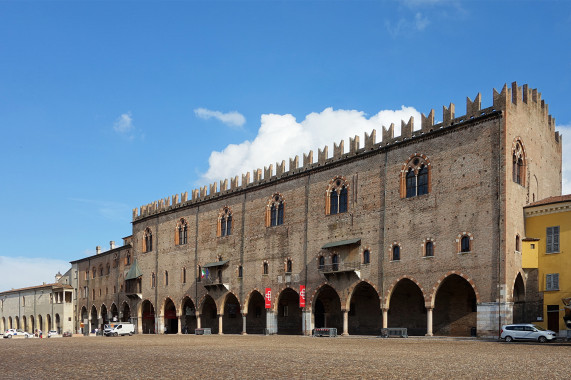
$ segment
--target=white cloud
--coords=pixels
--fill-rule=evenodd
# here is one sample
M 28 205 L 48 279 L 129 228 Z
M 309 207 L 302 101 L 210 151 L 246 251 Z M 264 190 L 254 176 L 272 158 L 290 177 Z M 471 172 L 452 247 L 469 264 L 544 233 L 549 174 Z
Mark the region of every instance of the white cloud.
M 388 20 L 385 20 L 385 25 L 388 31 L 391 36 L 396 37 L 400 35 L 406 35 L 416 31 L 423 31 L 430 23 L 427 17 L 420 12 L 416 12 L 413 19 L 409 19 L 401 17 L 396 23 L 394 23 Z
M 243 115 L 236 111 L 229 112 L 223 113 L 219 111 L 215 111 L 204 108 L 198 108 L 194 110 L 196 116 L 203 119 L 207 120 L 211 118 L 214 118 L 220 121 L 226 125 L 232 127 L 241 127 L 245 124 L 246 120 Z
M 61 260 L 44 258 L 10 257 L 4 256 L 0 256 L 0 268 L 2 268 L 2 276 L 0 276 L 0 291 L 40 285 L 44 282 L 49 283 L 55 282 L 55 275 L 58 271 L 63 274 L 72 267 L 69 262 Z
M 420 121 L 420 113 L 413 108 L 402 106 L 401 110 L 383 110 L 368 119 L 364 112 L 353 110 L 335 110 L 329 107 L 319 113 L 312 113 L 306 116 L 303 121 L 297 122 L 294 116 L 290 115 L 265 114 L 261 116 L 261 125 L 254 140 L 229 145 L 221 152 L 216 151 L 212 152 L 209 161 L 209 169 L 202 176 L 199 182 L 203 184 L 223 179 L 241 175 L 258 168 L 262 168 L 278 161 L 286 160 L 286 168 L 289 163 L 289 159 L 299 155 L 301 164 L 304 153 L 314 150 L 314 161 L 317 161 L 317 149 L 328 145 L 330 157 L 333 152 L 333 142 L 339 142 L 345 139 L 345 151 L 349 151 L 348 138 L 359 134 L 362 146 L 364 141 L 363 132 L 371 133 L 373 129 L 377 129 L 377 142 L 381 140 L 382 126 L 390 126 L 391 122 L 395 124 L 395 136 L 400 134 L 400 126 L 401 120 L 408 121 L 410 117 L 414 116 L 418 128 Z
M 129 113 L 125 113 L 120 116 L 115 122 L 113 126 L 113 129 L 118 133 L 123 134 L 127 134 L 131 133 L 134 129 L 133 121 L 131 115 L 130 111 Z
M 564 126 L 557 126 L 556 129 L 558 131 L 563 135 L 562 142 L 563 140 L 562 151 L 562 191 L 563 195 L 567 194 L 571 194 L 571 129 L 571 125 Z

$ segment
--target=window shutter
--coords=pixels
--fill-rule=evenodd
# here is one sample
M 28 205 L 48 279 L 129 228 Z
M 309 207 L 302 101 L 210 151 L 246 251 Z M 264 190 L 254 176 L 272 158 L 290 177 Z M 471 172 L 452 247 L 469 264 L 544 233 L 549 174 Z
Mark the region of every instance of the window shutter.
M 546 234 L 546 253 L 550 253 L 553 252 L 553 242 L 552 227 L 547 227 Z
M 547 274 L 546 277 L 546 288 L 544 288 L 548 291 L 552 290 L 552 276 L 551 274 Z
M 552 274 L 552 282 L 553 290 L 559 290 L 559 275 L 558 273 L 556 274 Z
M 557 227 L 552 227 L 552 233 L 553 235 L 552 240 L 553 252 L 559 252 L 559 226 L 555 226 Z

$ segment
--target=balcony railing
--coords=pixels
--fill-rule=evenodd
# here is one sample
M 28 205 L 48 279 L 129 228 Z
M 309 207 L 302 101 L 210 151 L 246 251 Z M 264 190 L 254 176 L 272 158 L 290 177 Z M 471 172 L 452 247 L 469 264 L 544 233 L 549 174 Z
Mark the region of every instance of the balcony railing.
M 347 273 L 354 272 L 356 273 L 361 270 L 361 267 L 366 265 L 359 262 L 339 262 L 341 263 L 326 264 L 318 266 L 318 271 L 324 274 Z

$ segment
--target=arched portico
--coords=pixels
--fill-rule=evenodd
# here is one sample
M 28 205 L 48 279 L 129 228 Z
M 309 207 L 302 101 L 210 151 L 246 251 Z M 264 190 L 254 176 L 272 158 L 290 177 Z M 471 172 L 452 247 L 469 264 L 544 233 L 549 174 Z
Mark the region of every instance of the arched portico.
M 242 331 L 243 324 L 240 304 L 237 298 L 233 293 L 230 292 L 226 295 L 223 306 L 224 313 L 222 318 L 223 334 L 240 334 Z
M 170 298 L 166 298 L 164 304 L 163 308 L 164 328 L 164 334 L 178 334 L 178 321 L 176 307 L 174 303 Z
M 142 334 L 156 334 L 155 327 L 155 312 L 153 304 L 148 300 L 144 300 L 141 305 L 141 312 L 140 317 L 142 322 L 141 324 Z
M 294 335 L 302 334 L 302 311 L 299 305 L 299 294 L 290 287 L 283 289 L 278 298 L 277 307 L 277 327 L 278 325 L 277 334 Z
M 513 323 L 526 323 L 525 296 L 525 288 L 523 280 L 521 273 L 518 273 L 514 282 L 513 291 L 513 303 L 514 301 L 513 310 Z
M 470 336 L 472 328 L 476 328 L 477 324 L 477 293 L 470 282 L 463 277 L 457 274 L 450 274 L 442 281 L 436 291 L 434 298 L 434 323 L 433 325 L 434 333 L 438 335 L 461 336 Z
M 181 322 L 181 329 L 183 334 L 193 334 L 197 326 L 196 312 L 194 303 L 190 297 L 187 296 L 183 299 L 180 316 Z
M 266 317 L 265 300 L 261 293 L 254 289 L 250 294 L 247 304 L 246 329 L 247 334 L 264 334 L 266 327 Z
M 52 319 L 52 318 L 50 314 L 47 314 L 46 317 L 47 325 L 47 329 L 48 331 L 53 330 Z M 87 309 L 86 312 L 86 319 L 87 317 Z
M 329 285 L 322 285 L 317 291 L 312 303 L 312 310 L 314 323 L 313 324 L 315 328 L 321 328 L 325 327 L 332 328 L 336 328 L 340 335 L 343 331 L 343 314 L 341 308 L 341 303 L 340 298 L 336 290 Z
M 101 317 L 101 325 L 100 327 L 103 332 L 103 330 L 105 325 L 109 323 L 109 319 L 108 312 L 107 308 L 105 304 L 102 304 L 101 309 L 100 315 Z
M 28 329 L 27 318 L 26 316 L 22 316 L 22 330 L 26 331 L 27 333 Z
M 131 309 L 129 305 L 125 300 L 122 305 L 122 314 L 121 321 L 124 322 L 131 322 Z
M 43 322 L 44 322 L 42 315 L 38 315 L 37 317 L 38 329 L 42 331 L 43 332 L 47 332 L 47 330 L 46 330 Z
M 60 315 L 56 313 L 55 316 L 55 322 L 56 330 L 58 334 L 62 334 L 62 329 Z
M 93 305 L 91 309 L 91 321 L 90 319 L 91 324 L 90 328 L 90 332 L 93 332 L 97 327 L 98 329 L 98 314 L 95 305 Z
M 115 322 L 119 321 L 119 314 L 117 306 L 115 303 L 112 303 L 111 308 L 111 313 L 110 317 L 111 321 Z
M 372 285 L 365 281 L 360 281 L 353 289 L 350 299 L 348 315 L 348 333 L 352 335 L 379 335 L 382 324 L 382 320 L 379 296 L 376 290 Z
M 213 334 L 217 334 L 219 331 L 218 315 L 217 311 L 218 309 L 216 304 L 214 300 L 211 296 L 207 294 L 204 298 L 202 303 L 200 315 L 201 325 L 202 328 L 210 328 L 212 333 Z
M 395 285 L 390 295 L 387 323 L 388 327 L 403 327 L 407 328 L 408 335 L 418 335 L 422 336 L 427 334 L 427 310 L 425 307 L 425 299 L 422 290 L 415 281 L 408 278 L 402 278 Z

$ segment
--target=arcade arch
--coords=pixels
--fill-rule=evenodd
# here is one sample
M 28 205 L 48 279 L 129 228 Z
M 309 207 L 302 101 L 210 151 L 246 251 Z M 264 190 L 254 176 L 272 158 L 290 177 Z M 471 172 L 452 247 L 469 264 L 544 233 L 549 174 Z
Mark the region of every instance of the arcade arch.
M 142 332 L 144 334 L 155 334 L 155 312 L 153 304 L 148 300 L 144 300 L 141 306 Z
M 251 292 L 247 305 L 246 326 L 246 330 L 247 334 L 264 334 L 266 327 L 266 317 L 265 300 L 261 293 L 256 290 Z
M 390 296 L 390 301 L 387 316 L 387 327 L 406 327 L 408 335 L 424 336 L 427 332 L 427 311 L 425 307 L 425 299 L 422 291 L 416 283 L 408 278 L 403 278 L 397 282 Z
M 435 335 L 464 336 L 471 336 L 471 329 L 477 327 L 477 297 L 473 287 L 466 279 L 456 274 L 451 274 L 442 281 L 436 292 L 434 304 L 433 328 Z
M 192 334 L 196 330 L 197 324 L 195 306 L 191 298 L 187 296 L 183 299 L 181 312 L 180 314 L 182 334 Z
M 210 295 L 206 295 L 202 303 L 201 314 L 200 312 L 201 318 L 201 328 L 210 328 L 212 333 L 213 334 L 217 334 L 219 330 L 218 322 L 217 317 L 217 308 L 216 304 L 214 300 Z
M 229 292 L 226 296 L 223 308 L 224 312 L 222 320 L 223 324 L 223 334 L 240 334 L 242 331 L 242 321 L 239 301 L 233 293 Z
M 322 327 L 336 328 L 339 334 L 343 331 L 343 317 L 341 309 L 341 301 L 335 289 L 328 285 L 323 285 L 318 290 L 312 304 L 314 323 L 314 328 L 324 328 Z
M 378 335 L 380 332 L 382 319 L 379 296 L 374 287 L 369 283 L 362 281 L 355 286 L 351 295 L 350 300 L 348 318 L 348 333 L 351 335 Z
M 164 334 L 178 334 L 178 320 L 176 310 L 174 303 L 170 298 L 166 298 L 164 305 L 164 311 L 163 315 L 164 321 Z
M 291 288 L 285 288 L 279 295 L 277 306 L 277 324 L 278 328 L 277 330 L 278 334 L 293 335 L 302 334 L 302 312 L 299 306 L 299 294 Z

